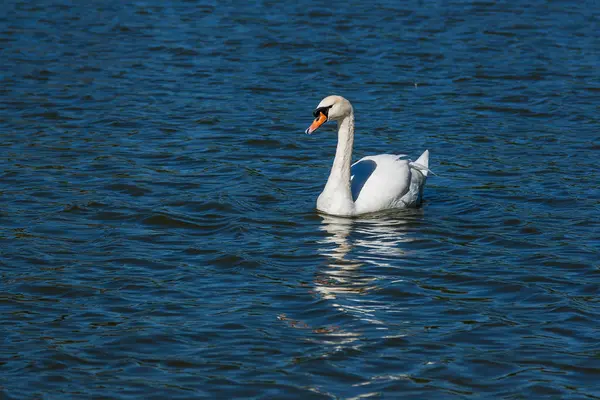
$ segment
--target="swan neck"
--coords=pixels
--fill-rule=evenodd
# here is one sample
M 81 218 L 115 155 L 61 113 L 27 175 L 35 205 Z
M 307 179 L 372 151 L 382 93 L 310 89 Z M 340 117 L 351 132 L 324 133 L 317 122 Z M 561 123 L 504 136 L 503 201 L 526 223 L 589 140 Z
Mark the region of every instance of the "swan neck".
M 354 117 L 352 113 L 348 116 L 338 122 L 338 142 L 334 161 L 331 173 L 331 176 L 335 177 L 346 183 L 349 191 L 350 185 L 350 172 L 352 156 L 354 136 Z
M 348 116 L 338 122 L 338 140 L 336 153 L 331 171 L 326 185 L 317 202 L 317 208 L 330 214 L 341 215 L 353 215 L 354 211 L 354 202 L 352 196 L 350 179 L 351 163 L 354 135 L 354 117 L 352 113 Z

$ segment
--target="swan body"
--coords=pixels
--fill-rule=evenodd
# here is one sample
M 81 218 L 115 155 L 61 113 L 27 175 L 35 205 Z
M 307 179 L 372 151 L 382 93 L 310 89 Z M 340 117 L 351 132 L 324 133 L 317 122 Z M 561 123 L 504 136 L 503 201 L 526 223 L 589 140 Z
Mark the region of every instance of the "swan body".
M 429 153 L 427 149 L 414 163 L 403 155 L 384 154 L 365 157 L 351 165 L 351 161 L 354 137 L 354 113 L 350 102 L 341 96 L 328 96 L 321 101 L 314 113 L 316 119 L 305 133 L 311 134 L 328 120 L 335 120 L 338 124 L 338 143 L 332 168 L 327 182 L 317 201 L 317 209 L 328 214 L 342 216 L 351 216 L 398 208 L 418 207 L 422 203 L 423 189 L 429 170 Z

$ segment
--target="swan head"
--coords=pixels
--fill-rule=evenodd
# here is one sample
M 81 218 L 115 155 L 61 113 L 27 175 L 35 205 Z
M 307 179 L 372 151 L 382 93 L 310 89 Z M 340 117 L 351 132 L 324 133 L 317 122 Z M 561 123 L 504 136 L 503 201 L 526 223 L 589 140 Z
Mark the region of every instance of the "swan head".
M 313 113 L 315 119 L 308 129 L 304 132 L 311 134 L 326 122 L 330 120 L 337 121 L 341 120 L 353 113 L 353 108 L 349 101 L 343 97 L 335 95 L 330 95 L 332 96 L 325 97 L 319 104 Z

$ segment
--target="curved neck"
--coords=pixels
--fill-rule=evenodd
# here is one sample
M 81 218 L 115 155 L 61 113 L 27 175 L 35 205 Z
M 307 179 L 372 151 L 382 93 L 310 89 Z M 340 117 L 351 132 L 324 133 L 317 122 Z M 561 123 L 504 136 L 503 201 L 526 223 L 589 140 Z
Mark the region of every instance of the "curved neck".
M 337 179 L 342 179 L 347 185 L 349 191 L 350 185 L 350 171 L 354 137 L 354 117 L 352 113 L 349 116 L 338 122 L 338 140 L 335 158 L 333 164 L 329 179 L 330 181 L 333 177 Z
M 328 180 L 323 192 L 328 197 L 332 198 L 333 202 L 340 207 L 346 209 L 352 209 L 354 205 L 351 192 L 350 179 L 351 162 L 354 138 L 354 116 L 351 112 L 347 117 L 338 122 L 338 140 L 335 158 L 333 164 Z

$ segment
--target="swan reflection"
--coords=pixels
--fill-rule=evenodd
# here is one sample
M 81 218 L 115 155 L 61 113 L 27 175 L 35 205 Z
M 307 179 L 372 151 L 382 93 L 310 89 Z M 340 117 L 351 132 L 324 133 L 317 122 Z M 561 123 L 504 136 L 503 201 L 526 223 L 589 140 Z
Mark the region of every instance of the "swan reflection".
M 315 281 L 316 285 L 316 290 L 324 299 L 335 299 L 337 294 L 346 293 L 362 293 L 372 289 L 376 278 L 372 277 L 361 276 L 359 271 L 364 262 L 357 259 L 351 259 L 347 257 L 353 246 L 349 239 L 352 228 L 355 221 L 351 219 L 322 215 L 323 221 L 321 229 L 329 234 L 329 235 L 318 243 L 328 245 L 319 249 L 320 253 L 329 259 L 329 263 L 327 267 L 319 272 Z
M 396 218 L 392 216 L 355 219 L 342 218 L 326 215 L 320 215 L 323 219 L 321 229 L 329 235 L 318 243 L 323 245 L 318 251 L 329 259 L 328 267 L 321 271 L 317 279 L 317 290 L 325 298 L 331 299 L 342 293 L 364 293 L 376 288 L 377 277 L 366 275 L 360 271 L 367 263 L 371 267 L 382 267 L 397 268 L 397 261 L 406 255 L 406 251 L 402 248 L 401 244 L 414 239 L 406 235 L 415 219 L 415 212 L 411 212 L 406 218 Z
M 389 270 L 399 268 L 399 259 L 406 255 L 404 243 L 414 240 L 414 236 L 407 234 L 421 214 L 419 210 L 413 210 L 409 213 L 405 212 L 399 215 L 375 216 L 368 218 L 352 219 L 323 215 L 321 230 L 327 233 L 327 237 L 321 240 L 319 252 L 328 258 L 328 265 L 319 271 L 315 279 L 315 291 L 324 299 L 332 300 L 334 307 L 370 323 L 381 325 L 380 329 L 386 329 L 384 323 L 377 317 L 382 315 L 379 311 L 387 312 L 391 305 L 368 295 L 385 279 L 385 284 L 391 284 L 399 274 Z M 398 311 L 398 304 L 393 308 Z

